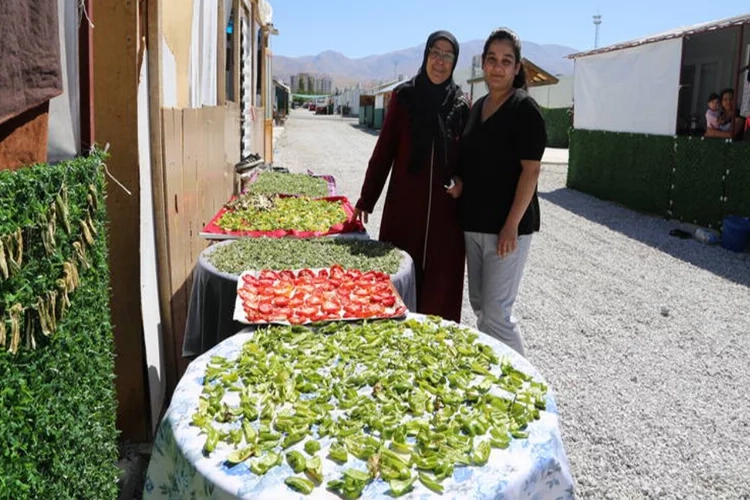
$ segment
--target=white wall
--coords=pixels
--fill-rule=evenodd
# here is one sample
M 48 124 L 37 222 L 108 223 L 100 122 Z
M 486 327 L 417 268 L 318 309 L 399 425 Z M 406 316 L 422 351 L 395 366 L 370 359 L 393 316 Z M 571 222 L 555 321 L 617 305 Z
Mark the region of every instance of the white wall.
M 574 76 L 560 76 L 557 84 L 529 88 L 529 93 L 537 102 L 541 106 L 547 108 L 566 108 L 572 106 L 573 102 L 574 88 Z
M 580 129 L 663 135 L 675 135 L 676 127 L 679 82 L 681 66 L 682 39 L 674 39 L 575 59 L 574 100 L 575 104 L 574 127 Z
M 66 0 L 58 0 L 58 20 L 63 88 L 63 93 L 50 101 L 49 114 L 48 151 L 48 161 L 53 162 L 74 158 L 80 151 L 80 110 L 78 48 L 78 27 L 79 19 L 77 3 Z M 86 22 L 85 18 L 80 22 Z
M 148 54 L 144 53 L 139 82 L 137 102 L 138 110 L 138 133 L 140 192 L 140 265 L 141 311 L 148 377 L 152 426 L 152 431 L 156 429 L 164 400 L 166 383 L 163 366 L 163 349 L 159 303 L 156 260 L 156 247 L 154 226 L 153 191 L 152 193 L 148 76 Z

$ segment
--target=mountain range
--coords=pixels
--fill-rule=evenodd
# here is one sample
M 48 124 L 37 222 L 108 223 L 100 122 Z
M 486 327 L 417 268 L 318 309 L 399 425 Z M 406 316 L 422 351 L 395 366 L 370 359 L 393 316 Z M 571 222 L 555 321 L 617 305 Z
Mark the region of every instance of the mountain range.
M 299 73 L 309 73 L 331 76 L 334 86 L 343 87 L 357 83 L 385 81 L 390 80 L 399 75 L 409 76 L 415 74 L 421 64 L 424 46 L 422 45 L 383 54 L 352 59 L 339 52 L 330 50 L 312 56 L 290 57 L 279 55 L 273 55 L 273 76 L 286 82 L 290 81 L 290 76 Z M 521 43 L 523 56 L 553 75 L 573 75 L 573 61 L 565 57 L 579 50 L 567 46 L 546 44 L 542 45 L 525 41 Z M 479 39 L 461 43 L 457 71 L 471 66 L 472 57 L 482 52 L 484 41 Z

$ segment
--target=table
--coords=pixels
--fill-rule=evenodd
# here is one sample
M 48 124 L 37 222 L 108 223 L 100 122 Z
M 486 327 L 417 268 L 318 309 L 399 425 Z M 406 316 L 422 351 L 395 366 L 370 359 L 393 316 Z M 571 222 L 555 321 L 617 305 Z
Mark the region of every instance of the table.
M 175 390 L 171 403 L 158 429 L 144 487 L 144 499 L 182 498 L 209 498 L 219 500 L 240 498 L 285 499 L 335 499 L 340 498 L 322 487 L 316 488 L 311 495 L 305 496 L 292 491 L 282 483 L 293 472 L 285 463 L 261 477 L 255 476 L 245 467 L 228 468 L 221 465 L 230 449 L 218 450 L 207 459 L 201 451 L 206 438 L 190 422 L 203 387 L 202 381 L 206 366 L 213 355 L 235 358 L 244 343 L 252 337 L 253 333 L 242 333 L 228 339 L 194 360 Z M 518 499 L 574 499 L 573 483 L 559 430 L 556 404 L 550 389 L 546 401 L 547 410 L 541 413 L 541 419 L 528 426 L 529 439 L 513 441 L 507 450 L 493 449 L 489 463 L 483 467 L 457 467 L 453 478 L 444 480 L 445 492 L 433 498 L 462 500 L 499 498 Z M 513 365 L 541 382 L 541 374 L 524 358 L 489 335 L 479 334 L 481 342 L 491 346 L 498 355 L 509 357 Z M 367 486 L 362 499 L 386 499 L 387 483 L 376 481 Z M 338 476 L 341 469 L 354 466 L 351 461 L 343 466 L 338 466 L 329 460 L 324 460 L 324 471 L 327 478 Z M 429 491 L 420 485 L 402 499 L 430 498 Z M 423 319 L 423 315 L 409 314 L 410 318 Z
M 183 356 L 188 357 L 202 354 L 220 342 L 235 334 L 247 326 L 233 320 L 238 275 L 223 273 L 209 262 L 208 257 L 219 246 L 233 243 L 233 241 L 224 241 L 205 249 L 200 255 L 193 272 L 193 280 L 183 343 Z M 391 276 L 392 282 L 410 311 L 416 311 L 416 281 L 414 264 L 408 253 L 401 251 L 402 259 L 400 267 L 396 274 Z

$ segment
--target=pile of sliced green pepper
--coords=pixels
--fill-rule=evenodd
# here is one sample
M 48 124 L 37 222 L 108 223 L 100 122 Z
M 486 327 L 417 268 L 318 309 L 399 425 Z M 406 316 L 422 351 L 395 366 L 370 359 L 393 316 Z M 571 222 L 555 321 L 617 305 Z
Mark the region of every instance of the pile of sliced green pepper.
M 272 206 L 265 208 L 259 208 L 254 205 L 230 210 L 224 213 L 217 223 L 220 228 L 230 231 L 272 231 L 276 230 L 326 232 L 336 225 L 344 223 L 348 218 L 341 202 L 301 197 L 274 197 L 272 201 Z
M 438 494 L 443 491 L 442 480 L 452 476 L 455 467 L 486 465 L 493 448 L 508 448 L 512 438 L 527 438 L 526 427 L 544 411 L 547 386 L 514 368 L 507 359 L 500 360 L 490 347 L 477 341 L 477 333 L 430 316 L 424 321 L 381 321 L 369 323 L 330 323 L 318 327 L 282 326 L 255 331 L 253 338 L 245 344 L 236 360 L 214 357 L 207 367 L 198 411 L 193 416 L 193 423 L 206 434 L 205 453 L 212 453 L 221 440 L 235 446 L 226 461 L 230 465 L 246 462 L 253 473 L 261 475 L 286 461 L 297 476 L 289 477 L 285 483 L 298 492 L 308 493 L 323 482 L 320 450 L 326 448 L 326 458 L 343 465 L 353 457 L 367 464 L 367 471 L 349 467 L 340 478 L 328 481 L 326 487 L 347 499 L 358 498 L 367 485 L 377 477 L 389 483 L 391 495 L 399 496 L 413 489 L 416 481 Z M 239 394 L 239 405 L 228 405 L 224 397 L 230 393 Z M 300 443 L 308 456 L 290 448 Z

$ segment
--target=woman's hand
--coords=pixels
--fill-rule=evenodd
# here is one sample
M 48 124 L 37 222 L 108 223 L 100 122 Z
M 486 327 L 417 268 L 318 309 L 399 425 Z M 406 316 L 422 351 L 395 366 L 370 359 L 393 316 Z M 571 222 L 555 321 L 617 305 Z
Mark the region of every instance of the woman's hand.
M 497 255 L 503 258 L 512 253 L 518 248 L 518 229 L 517 225 L 508 224 L 506 223 L 501 230 L 498 236 Z
M 446 188 L 446 192 L 455 199 L 460 198 L 462 191 L 462 182 L 460 178 L 455 176 L 452 178 L 453 184 L 450 188 Z
M 358 220 L 363 224 L 367 224 L 368 222 L 369 213 L 365 211 L 360 210 L 360 209 L 355 207 L 352 215 L 351 222 L 354 222 Z

